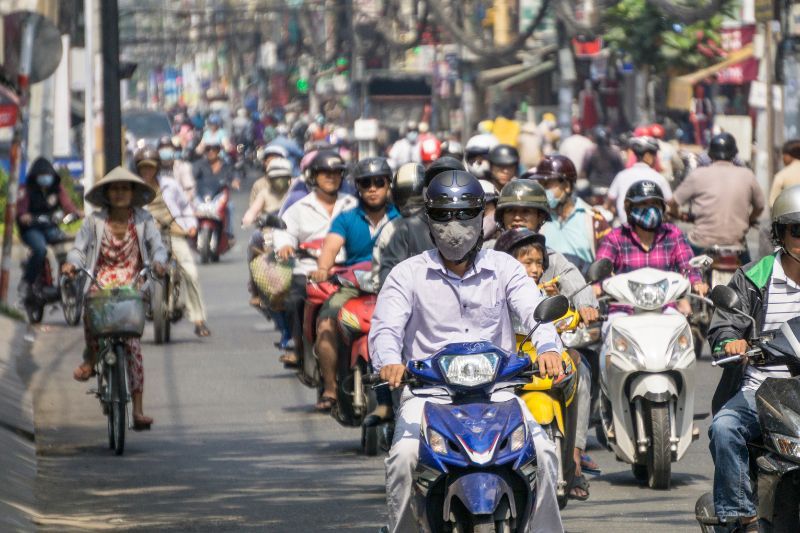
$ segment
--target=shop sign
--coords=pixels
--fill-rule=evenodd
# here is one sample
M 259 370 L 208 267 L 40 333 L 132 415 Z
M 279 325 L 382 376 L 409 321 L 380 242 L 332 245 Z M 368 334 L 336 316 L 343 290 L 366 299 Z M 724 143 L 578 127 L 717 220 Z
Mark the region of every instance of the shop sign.
M 751 57 L 735 65 L 726 68 L 720 71 L 717 75 L 717 83 L 724 84 L 740 85 L 756 80 L 758 76 L 758 60 Z M 721 47 L 728 53 L 736 51 L 753 42 L 756 28 L 755 25 L 743 25 L 737 28 L 729 28 L 721 30 Z

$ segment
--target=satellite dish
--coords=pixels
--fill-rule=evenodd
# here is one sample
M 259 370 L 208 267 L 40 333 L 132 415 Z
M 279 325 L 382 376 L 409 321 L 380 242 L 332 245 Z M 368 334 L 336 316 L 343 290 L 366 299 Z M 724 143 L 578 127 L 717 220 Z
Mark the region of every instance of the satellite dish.
M 32 24 L 34 28 L 34 38 L 32 63 L 28 83 L 33 84 L 45 80 L 54 73 L 62 58 L 62 45 L 61 34 L 54 22 L 40 14 L 28 11 L 16 11 L 3 17 L 4 33 L 5 64 L 0 66 L 12 80 L 16 80 L 19 71 L 21 50 L 24 30 L 27 24 Z

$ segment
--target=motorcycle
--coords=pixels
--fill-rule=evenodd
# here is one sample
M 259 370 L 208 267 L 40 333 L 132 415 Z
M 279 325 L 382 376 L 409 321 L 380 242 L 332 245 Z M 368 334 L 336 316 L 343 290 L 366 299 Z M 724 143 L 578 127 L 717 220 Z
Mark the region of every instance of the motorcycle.
M 228 186 L 224 185 L 213 196 L 208 194 L 200 199 L 195 207 L 195 215 L 198 221 L 198 230 L 196 238 L 196 248 L 200 256 L 201 263 L 218 262 L 221 255 L 230 249 L 229 237 L 225 229 L 227 225 L 227 206 L 230 200 L 230 192 Z
M 633 474 L 639 481 L 647 481 L 649 488 L 667 490 L 671 482 L 671 462 L 680 460 L 692 442 L 699 437 L 699 430 L 693 423 L 694 408 L 695 354 L 692 332 L 686 318 L 681 313 L 663 314 L 661 308 L 690 294 L 690 282 L 680 274 L 649 268 L 643 268 L 626 274 L 619 274 L 602 282 L 604 292 L 619 303 L 633 306 L 634 314 L 611 318 L 603 346 L 604 357 L 600 359 L 601 417 L 605 439 L 617 458 L 632 465 Z
M 406 366 L 410 377 L 404 381 L 414 395 L 431 396 L 424 390 L 430 387 L 444 391 L 451 400 L 449 404 L 426 402 L 423 412 L 418 464 L 413 473 L 414 487 L 422 522 L 421 529 L 437 533 L 446 531 L 525 532 L 537 490 L 537 464 L 535 447 L 521 407 L 516 399 L 494 403 L 491 398 L 492 392 L 520 386 L 520 378 L 526 382 L 539 372 L 537 366 L 525 352 L 509 353 L 485 341 L 465 343 L 451 343 L 426 359 L 409 361 Z M 527 336 L 531 336 L 539 324 L 555 320 L 566 312 L 569 304 L 564 296 L 556 296 L 539 303 L 534 314 L 537 325 Z M 369 382 L 380 380 L 373 374 Z
M 754 492 L 758 494 L 757 503 L 760 530 L 769 533 L 800 531 L 800 422 L 796 415 L 800 410 L 800 378 L 766 378 L 756 393 L 756 405 L 762 436 L 760 440 L 747 443 L 750 460 L 750 477 Z M 777 330 L 768 334 L 752 338 L 749 343 L 753 347 L 745 355 L 750 364 L 760 365 L 770 361 L 783 360 L 796 370 L 800 353 L 800 317 L 795 317 L 786 322 Z M 728 531 L 733 524 L 728 524 L 716 517 L 712 493 L 705 493 L 698 499 L 695 509 L 696 517 L 703 532 Z M 716 286 L 709 295 L 710 301 L 718 308 L 747 317 L 753 324 L 752 332 L 756 330 L 754 320 L 742 311 L 738 295 L 727 286 Z M 711 365 L 741 364 L 741 356 L 730 356 L 715 360 Z
M 59 239 L 55 242 L 48 245 L 43 267 L 39 276 L 31 285 L 28 292 L 22 301 L 29 324 L 39 324 L 43 319 L 45 307 L 52 304 L 60 304 L 67 324 L 73 327 L 80 322 L 83 305 L 82 293 L 83 285 L 83 277 L 71 279 L 60 274 L 61 268 L 65 262 L 67 254 L 73 243 L 73 238 L 61 232 Z M 41 215 L 34 220 L 34 224 L 41 226 L 49 226 L 55 224 L 68 224 L 78 219 L 76 215 L 71 214 L 64 217 L 62 213 L 57 212 L 52 215 Z M 27 261 L 31 260 L 29 256 L 21 265 L 24 271 Z
M 154 341 L 156 345 L 170 342 L 171 336 L 171 324 L 182 319 L 184 308 L 180 292 L 181 276 L 180 267 L 172 254 L 171 241 L 169 227 L 161 229 L 162 241 L 168 252 L 168 258 L 165 264 L 166 268 L 164 275 L 159 278 L 153 279 L 149 291 L 149 308 L 148 317 L 153 320 Z

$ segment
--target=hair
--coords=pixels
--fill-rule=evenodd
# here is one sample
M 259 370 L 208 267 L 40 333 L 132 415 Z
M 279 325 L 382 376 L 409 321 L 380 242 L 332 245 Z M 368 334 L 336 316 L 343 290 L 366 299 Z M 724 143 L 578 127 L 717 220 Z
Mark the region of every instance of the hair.
M 526 244 L 512 248 L 509 252 L 514 258 L 518 260 L 525 255 L 535 250 L 539 251 L 542 255 L 543 258 L 546 258 L 546 250 L 541 244 L 537 243 L 530 243 Z
M 800 159 L 800 139 L 793 139 L 788 141 L 783 145 L 782 150 L 782 154 L 786 154 L 795 159 Z

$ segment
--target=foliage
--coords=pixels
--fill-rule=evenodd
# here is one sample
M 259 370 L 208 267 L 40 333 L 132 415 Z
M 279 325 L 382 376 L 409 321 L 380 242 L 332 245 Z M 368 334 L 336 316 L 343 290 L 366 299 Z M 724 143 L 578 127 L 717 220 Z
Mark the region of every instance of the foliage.
M 679 74 L 695 70 L 720 61 L 721 56 L 719 28 L 726 14 L 733 8 L 734 0 L 727 0 L 721 11 L 712 17 L 689 25 L 685 25 L 667 16 L 651 3 L 646 0 L 623 0 L 604 12 L 603 24 L 605 29 L 603 37 L 610 46 L 631 59 L 639 67 L 648 65 L 657 72 L 669 70 Z

